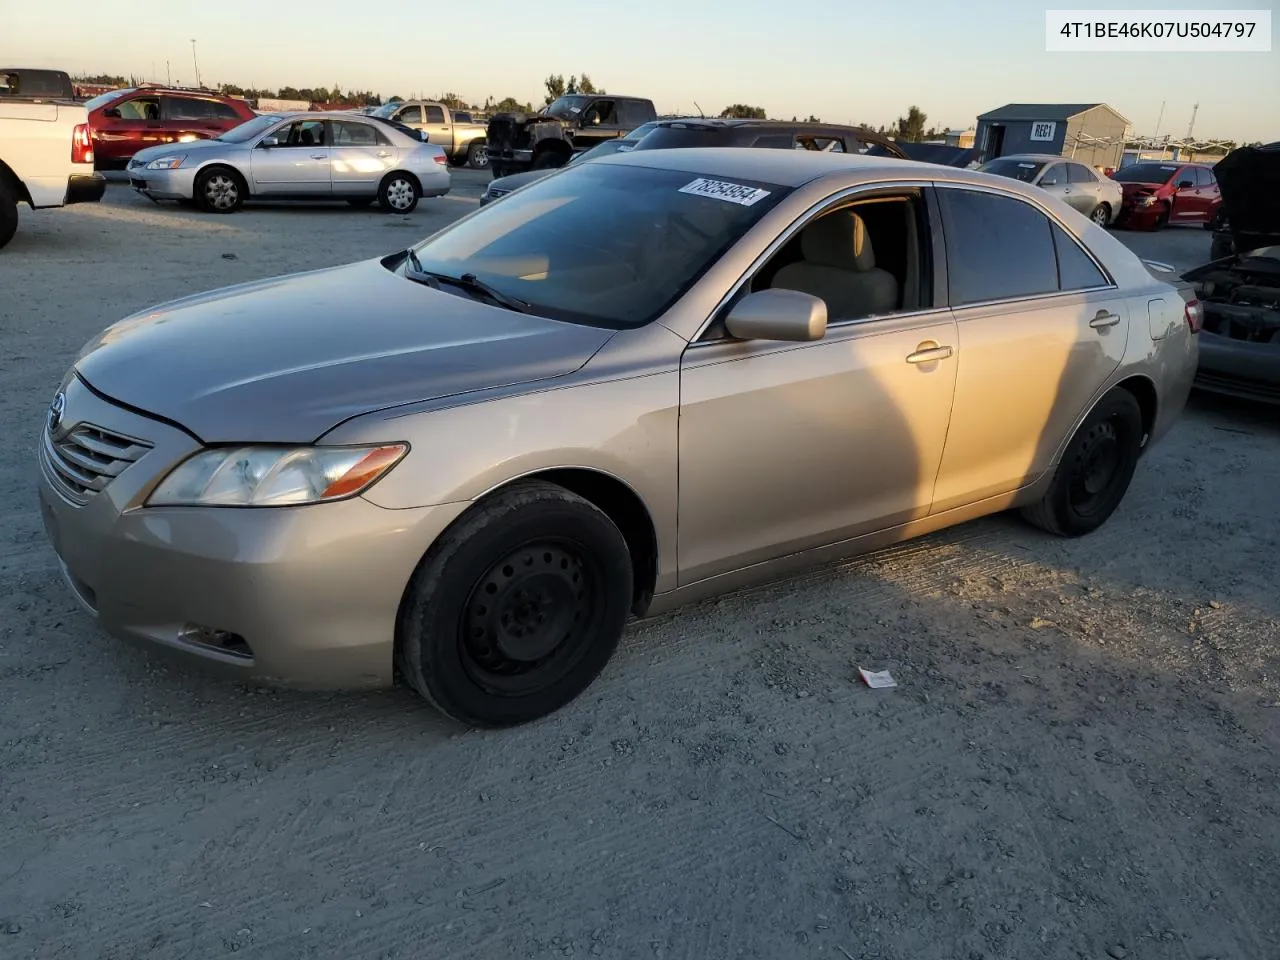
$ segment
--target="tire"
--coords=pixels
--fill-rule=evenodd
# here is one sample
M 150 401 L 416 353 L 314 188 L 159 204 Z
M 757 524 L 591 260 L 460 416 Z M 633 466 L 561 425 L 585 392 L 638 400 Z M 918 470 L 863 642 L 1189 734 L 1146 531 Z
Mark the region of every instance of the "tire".
M 552 483 L 531 481 L 515 483 L 472 507 L 447 530 L 425 556 L 405 592 L 397 638 L 397 662 L 403 676 L 420 695 L 447 716 L 474 726 L 499 727 L 523 723 L 548 715 L 577 697 L 593 682 L 615 651 L 628 617 L 633 587 L 630 555 L 621 532 L 603 512 L 584 499 Z
M 555 169 L 564 166 L 566 161 L 556 150 L 546 150 L 535 158 L 531 169 L 537 170 L 550 169 Z
M 504 165 L 494 162 L 490 160 L 489 165 L 489 169 L 491 173 L 491 177 L 495 180 L 507 175 L 509 171 Z
M 0 182 L 0 249 L 8 244 L 15 234 L 18 226 L 18 219 L 17 200 L 9 186 L 3 182 Z
M 387 213 L 408 214 L 415 209 L 421 197 L 421 189 L 416 179 L 408 173 L 394 172 L 385 177 L 379 187 L 377 199 L 381 208 Z
M 487 147 L 487 143 L 477 142 L 473 142 L 468 149 L 466 157 L 466 166 L 471 169 L 480 170 L 487 169 L 489 166 Z
M 196 179 L 194 191 L 197 203 L 204 212 L 226 214 L 236 212 L 242 207 L 247 194 L 247 187 L 242 177 L 235 171 L 225 167 L 214 167 L 201 172 Z
M 1076 537 L 1091 533 L 1102 525 L 1120 504 L 1130 484 L 1142 449 L 1144 432 L 1141 409 L 1133 393 L 1118 387 L 1103 398 L 1094 408 L 1070 440 L 1048 490 L 1042 500 L 1023 509 L 1023 517 L 1033 525 L 1059 536 Z
M 1090 219 L 1099 226 L 1106 228 L 1109 224 L 1111 216 L 1111 209 L 1107 203 L 1101 203 L 1094 208 L 1090 215 Z

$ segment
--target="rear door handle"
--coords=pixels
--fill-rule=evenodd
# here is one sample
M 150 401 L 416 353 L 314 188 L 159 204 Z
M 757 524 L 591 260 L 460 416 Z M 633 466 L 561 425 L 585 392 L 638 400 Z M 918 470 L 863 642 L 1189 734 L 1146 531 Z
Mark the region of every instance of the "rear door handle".
M 322 160 L 328 158 L 328 155 L 322 153 L 320 154 L 312 154 L 311 157 L 313 159 Z
M 932 362 L 948 358 L 952 356 L 953 351 L 951 346 L 941 346 L 927 347 L 923 345 L 905 358 L 908 363 L 916 364 Z
M 1090 326 L 1095 329 L 1102 329 L 1112 327 L 1119 323 L 1121 318 L 1118 314 L 1112 313 L 1105 310 L 1100 310 L 1090 322 Z
M 380 158 L 389 158 L 391 155 L 388 151 L 381 151 L 376 155 Z

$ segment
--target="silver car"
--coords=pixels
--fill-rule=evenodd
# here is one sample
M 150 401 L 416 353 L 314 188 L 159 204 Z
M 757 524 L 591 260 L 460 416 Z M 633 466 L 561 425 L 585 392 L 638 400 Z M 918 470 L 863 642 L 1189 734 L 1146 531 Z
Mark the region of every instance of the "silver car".
M 395 669 L 427 700 L 464 722 L 499 726 L 543 716 L 582 692 L 610 659 L 628 618 L 1017 507 L 1040 528 L 1071 537 L 1097 530 L 1120 505 L 1142 457 L 1172 426 L 1187 397 L 1198 356 L 1199 308 L 1108 233 L 1042 192 L 1007 179 L 913 161 L 779 149 L 637 150 L 570 166 L 462 219 L 398 254 L 187 297 L 125 318 L 87 345 L 57 390 L 40 431 L 39 488 L 46 529 L 72 592 L 109 632 L 261 681 L 312 686 L 388 685 Z
M 1085 164 L 1049 154 L 1019 154 L 999 157 L 982 165 L 980 171 L 1011 178 L 1039 187 L 1104 227 L 1114 222 L 1120 213 L 1123 195 L 1122 187 L 1112 179 L 1098 174 Z
M 451 181 L 444 149 L 426 142 L 417 132 L 392 122 L 348 112 L 333 111 L 261 115 L 211 139 L 165 144 L 138 151 L 127 166 L 131 186 L 154 200 L 193 200 L 206 212 L 234 213 L 248 200 L 344 200 L 359 207 L 377 201 L 387 212 L 406 213 L 414 210 L 420 198 L 444 196 L 449 190 Z

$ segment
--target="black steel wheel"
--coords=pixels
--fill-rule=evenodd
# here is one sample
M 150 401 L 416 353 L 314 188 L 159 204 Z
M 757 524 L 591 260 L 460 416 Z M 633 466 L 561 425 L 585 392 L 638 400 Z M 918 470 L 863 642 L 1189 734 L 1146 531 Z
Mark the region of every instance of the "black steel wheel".
M 513 484 L 474 506 L 444 533 L 426 556 L 405 593 L 397 645 L 397 661 L 403 675 L 420 694 L 447 715 L 476 726 L 504 726 L 529 721 L 555 711 L 579 695 L 593 681 L 615 650 L 629 613 L 633 574 L 626 540 L 610 519 L 590 502 L 550 483 L 530 481 Z
M 1023 516 L 1036 526 L 1061 536 L 1080 536 L 1096 530 L 1112 515 L 1121 502 L 1131 482 L 1145 439 L 1141 409 L 1133 393 L 1118 387 L 1101 400 L 1081 425 L 1068 444 L 1047 492 L 1041 501 L 1024 509 Z

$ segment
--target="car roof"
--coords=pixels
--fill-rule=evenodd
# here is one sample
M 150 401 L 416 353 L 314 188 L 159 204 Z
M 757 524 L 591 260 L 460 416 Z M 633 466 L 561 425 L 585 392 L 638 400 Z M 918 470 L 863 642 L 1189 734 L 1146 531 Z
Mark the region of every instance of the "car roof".
M 1026 161 L 1030 160 L 1039 161 L 1050 161 L 1067 160 L 1071 159 L 1055 154 L 1031 153 L 1019 153 L 1017 154 L 1006 154 L 991 159 L 996 160 L 1009 160 Z
M 852 170 L 871 176 L 876 175 L 928 179 L 954 179 L 987 185 L 994 179 L 988 174 L 974 175 L 967 171 L 933 164 L 887 157 L 813 151 L 746 147 L 735 149 L 700 147 L 643 151 L 635 150 L 600 158 L 591 163 L 631 165 L 688 172 L 694 174 L 767 182 L 789 187 L 797 187 L 829 174 L 847 173 Z

